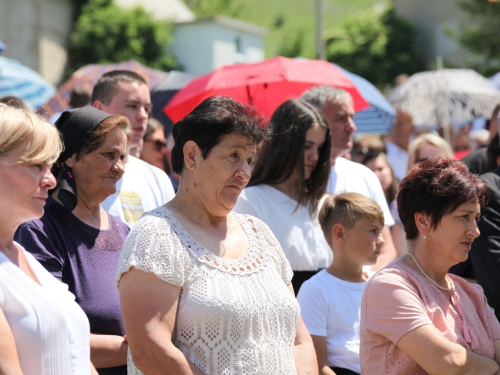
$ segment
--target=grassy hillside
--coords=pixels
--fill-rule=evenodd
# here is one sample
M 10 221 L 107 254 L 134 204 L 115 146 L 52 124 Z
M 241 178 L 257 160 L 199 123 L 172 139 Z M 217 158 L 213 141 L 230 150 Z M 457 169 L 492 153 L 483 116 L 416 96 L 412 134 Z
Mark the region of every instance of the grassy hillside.
M 316 57 L 315 36 L 315 0 L 233 0 L 241 4 L 242 10 L 238 17 L 242 19 L 268 28 L 270 32 L 265 39 L 266 58 L 280 54 L 280 49 L 284 44 L 289 46 L 302 35 L 302 43 L 299 55 L 305 57 L 312 58 Z M 323 16 L 324 32 L 340 27 L 345 17 L 364 11 L 384 8 L 391 0 L 323 0 Z

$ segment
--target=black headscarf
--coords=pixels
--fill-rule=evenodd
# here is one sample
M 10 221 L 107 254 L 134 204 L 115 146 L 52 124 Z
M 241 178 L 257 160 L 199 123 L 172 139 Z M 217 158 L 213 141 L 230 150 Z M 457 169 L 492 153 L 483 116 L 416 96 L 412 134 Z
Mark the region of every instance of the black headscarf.
M 53 168 L 55 173 L 61 172 L 58 179 L 58 198 L 65 207 L 72 211 L 77 205 L 76 185 L 71 168 L 66 165 L 65 161 L 75 153 L 79 151 L 89 137 L 92 131 L 96 129 L 104 120 L 113 116 L 105 112 L 90 106 L 85 107 L 79 108 L 63 112 L 55 124 L 62 137 L 64 145 L 64 149 Z

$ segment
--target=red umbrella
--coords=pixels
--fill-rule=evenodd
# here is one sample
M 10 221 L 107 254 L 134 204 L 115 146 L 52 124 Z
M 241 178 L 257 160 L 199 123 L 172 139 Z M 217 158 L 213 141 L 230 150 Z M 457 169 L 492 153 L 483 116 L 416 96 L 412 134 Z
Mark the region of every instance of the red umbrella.
M 82 67 L 72 74 L 70 78 L 60 86 L 55 96 L 48 101 L 45 105 L 42 112 L 48 117 L 52 116 L 54 113 L 66 110 L 69 106 L 69 100 L 72 89 L 79 86 L 86 88 L 91 92 L 94 85 L 97 81 L 104 73 L 115 70 L 131 70 L 143 76 L 147 82 L 150 89 L 162 81 L 167 77 L 168 73 L 149 68 L 131 59 L 130 61 L 111 64 L 90 64 Z
M 259 63 L 224 66 L 208 74 L 195 79 L 176 94 L 163 110 L 175 123 L 188 114 L 195 106 L 208 97 L 218 95 L 229 96 L 243 104 L 251 104 L 263 112 L 268 119 L 277 107 L 288 99 L 299 97 L 305 90 L 318 85 L 328 85 L 343 89 L 351 94 L 354 100 L 355 111 L 370 107 L 350 79 L 338 68 L 327 61 L 317 60 L 300 60 L 281 57 L 276 57 Z

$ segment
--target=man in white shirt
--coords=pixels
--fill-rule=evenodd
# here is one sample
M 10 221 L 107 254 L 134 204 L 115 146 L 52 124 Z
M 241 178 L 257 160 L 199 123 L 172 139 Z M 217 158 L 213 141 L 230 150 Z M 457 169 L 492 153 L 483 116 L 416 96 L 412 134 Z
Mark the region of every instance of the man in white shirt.
M 354 113 L 354 106 L 352 97 L 346 91 L 329 86 L 316 86 L 302 94 L 301 99 L 306 101 L 320 110 L 330 125 L 332 148 L 332 167 L 327 192 L 333 194 L 344 192 L 356 192 L 374 199 L 382 209 L 385 219 L 385 226 L 382 232 L 385 244 L 382 248 L 377 262 L 371 269 L 378 270 L 396 258 L 396 252 L 389 229 L 394 223 L 379 180 L 371 170 L 361 164 L 355 163 L 342 157 L 353 148 L 353 135 L 357 129 L 353 121 Z
M 120 218 L 131 227 L 137 222 L 143 212 L 151 210 L 166 203 L 173 198 L 175 194 L 169 178 L 164 171 L 128 154 L 125 160 L 125 173 L 117 184 L 117 192 L 108 198 L 102 203 L 102 207 L 111 214 Z M 152 108 L 149 89 L 144 78 L 135 72 L 124 70 L 116 70 L 104 74 L 97 82 L 93 89 L 91 102 L 94 107 L 116 116 L 126 116 L 130 122 L 132 129 L 132 134 L 127 145 L 127 153 L 131 149 L 139 146 L 147 126 L 148 118 Z

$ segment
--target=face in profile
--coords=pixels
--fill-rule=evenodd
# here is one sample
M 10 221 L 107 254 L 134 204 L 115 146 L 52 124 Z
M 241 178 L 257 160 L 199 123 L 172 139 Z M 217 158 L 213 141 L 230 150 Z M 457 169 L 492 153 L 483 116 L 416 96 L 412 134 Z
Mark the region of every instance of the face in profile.
M 374 172 L 377 176 L 381 184 L 384 191 L 387 191 L 390 187 L 393 181 L 392 172 L 391 174 L 391 169 L 386 159 L 381 155 L 379 155 L 366 163 L 366 166 Z
M 143 145 L 141 153 L 140 158 L 148 163 L 157 167 L 163 170 L 164 168 L 164 158 L 167 152 L 167 144 L 165 138 L 163 129 L 160 128 L 155 130 L 143 141 Z
M 52 164 L 47 162 L 19 162 L 26 149 L 22 148 L 12 152 L 8 155 L 0 160 L 0 192 L 3 201 L 0 205 L 3 209 L 7 209 L 11 214 L 12 223 L 20 224 L 32 220 L 37 219 L 43 216 L 45 203 L 48 196 L 48 191 L 56 187 L 56 182 L 54 177 L 51 172 L 51 168 Z M 3 202 L 7 203 L 9 207 L 3 207 Z
M 66 164 L 73 170 L 79 198 L 99 203 L 116 192 L 116 184 L 122 176 L 124 172 L 123 160 L 126 154 L 127 138 L 123 129 L 117 127 L 105 135 L 102 144 L 95 150 L 87 154 L 83 155 L 76 161 L 76 153 L 70 158 L 66 160 Z
M 480 207 L 479 203 L 466 202 L 453 211 L 444 215 L 436 228 L 430 230 L 426 241 L 437 252 L 436 256 L 451 264 L 457 264 L 466 260 L 472 244 L 473 240 L 478 237 L 480 233 L 477 224 L 480 213 Z
M 382 234 L 383 224 L 378 221 L 368 217 L 363 217 L 354 223 L 354 227 L 345 229 L 345 241 L 348 247 L 348 253 L 347 255 L 360 265 L 371 265 L 375 264 L 380 253 L 382 245 L 385 243 Z
M 353 135 L 357 129 L 354 123 L 354 106 L 352 100 L 345 100 L 342 102 L 334 103 L 327 102 L 325 106 L 322 110 L 322 112 L 330 127 L 332 147 L 332 156 L 341 154 L 350 151 L 353 146 Z
M 316 123 L 312 125 L 310 129 L 306 133 L 305 145 L 304 152 L 304 178 L 305 180 L 309 179 L 313 171 L 316 167 L 318 162 L 321 150 L 326 140 L 326 134 L 327 132 L 325 128 Z
M 149 89 L 144 83 L 135 82 L 123 82 L 119 83 L 119 89 L 115 95 L 107 105 L 97 100 L 94 104 L 95 107 L 115 116 L 125 116 L 129 121 L 132 128 L 132 134 L 127 147 L 131 148 L 139 146 L 146 130 L 148 118 L 152 108 Z
M 192 168 L 193 182 L 194 180 L 193 188 L 198 190 L 196 194 L 201 198 L 203 204 L 212 215 L 219 216 L 226 216 L 234 206 L 241 192 L 249 182 L 251 174 L 250 166 L 256 153 L 256 146 L 251 139 L 240 135 L 231 134 L 223 137 L 220 142 L 211 149 L 206 159 L 203 159 L 200 149 L 196 146 L 197 150 L 192 152 L 197 160 Z

